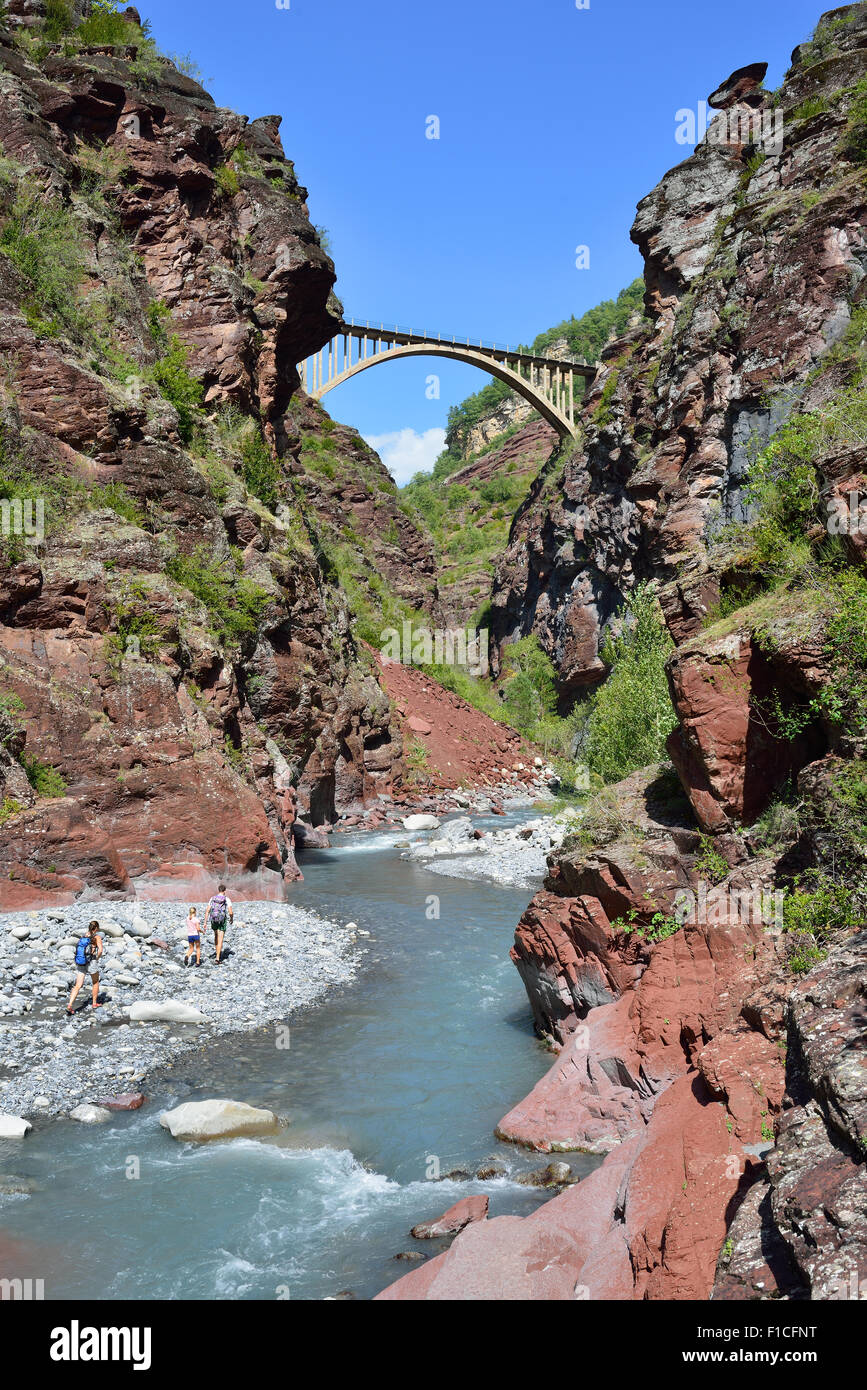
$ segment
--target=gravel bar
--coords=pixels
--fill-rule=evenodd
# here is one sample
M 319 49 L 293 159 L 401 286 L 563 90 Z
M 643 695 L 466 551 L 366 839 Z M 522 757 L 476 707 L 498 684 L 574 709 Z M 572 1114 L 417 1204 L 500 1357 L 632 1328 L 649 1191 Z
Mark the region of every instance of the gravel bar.
M 184 967 L 186 906 L 181 903 L 93 903 L 0 915 L 0 1113 L 30 1118 L 67 1113 L 74 1107 L 114 1093 L 139 1089 L 147 1075 L 185 1052 L 205 1046 L 216 1036 L 244 1032 L 285 1021 L 298 1009 L 314 1004 L 329 990 L 353 980 L 363 951 L 356 942 L 361 930 L 329 921 L 310 910 L 267 902 L 244 902 L 235 905 L 235 922 L 226 932 L 223 963 L 216 965 L 212 932 L 202 934 L 202 967 Z M 64 1012 L 74 977 L 74 943 L 94 917 L 104 926 L 99 1009 L 92 1010 L 89 978 L 81 988 L 72 1019 Z M 185 1004 L 206 1017 L 204 1023 L 130 1022 L 128 1011 L 137 1002 Z

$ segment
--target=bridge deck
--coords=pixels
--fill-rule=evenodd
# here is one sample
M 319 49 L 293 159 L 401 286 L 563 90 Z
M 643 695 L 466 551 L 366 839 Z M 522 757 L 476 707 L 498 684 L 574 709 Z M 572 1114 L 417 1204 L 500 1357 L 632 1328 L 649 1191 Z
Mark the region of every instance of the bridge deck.
M 470 339 L 457 339 L 425 334 L 415 334 L 411 330 L 363 324 L 341 322 L 334 337 L 344 336 L 383 342 L 399 346 L 434 344 L 438 346 L 474 350 L 501 362 L 517 363 L 521 366 L 559 368 L 590 379 L 596 376 L 599 365 L 581 360 L 538 355 L 501 345 L 474 341 Z

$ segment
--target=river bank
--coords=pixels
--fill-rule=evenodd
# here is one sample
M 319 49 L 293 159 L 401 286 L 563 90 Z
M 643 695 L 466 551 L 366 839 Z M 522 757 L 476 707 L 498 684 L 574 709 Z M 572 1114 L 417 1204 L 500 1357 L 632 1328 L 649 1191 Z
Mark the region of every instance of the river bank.
M 329 989 L 353 979 L 361 950 L 355 930 L 300 907 L 261 902 L 236 903 L 235 923 L 226 934 L 226 960 L 217 966 L 212 937 L 203 936 L 202 966 L 184 968 L 185 912 L 181 904 L 92 902 L 66 908 L 5 914 L 0 921 L 0 1113 L 32 1118 L 60 1114 L 114 1092 L 138 1088 L 150 1072 L 187 1052 L 214 1046 L 219 1038 L 272 1025 L 318 1002 Z M 74 1016 L 64 1012 L 75 971 L 73 963 L 75 941 L 93 917 L 101 922 L 105 951 L 101 961 L 100 996 L 106 1001 L 93 1011 L 87 982 L 78 997 Z M 130 1009 L 146 1001 L 189 1011 L 201 1021 L 130 1021 Z

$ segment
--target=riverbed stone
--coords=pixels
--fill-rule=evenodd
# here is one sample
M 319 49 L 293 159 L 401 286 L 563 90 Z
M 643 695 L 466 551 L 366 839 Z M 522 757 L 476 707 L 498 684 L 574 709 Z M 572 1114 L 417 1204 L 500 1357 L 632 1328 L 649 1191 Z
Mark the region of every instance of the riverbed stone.
M 205 1141 L 245 1136 L 258 1136 L 276 1133 L 279 1129 L 279 1121 L 272 1111 L 253 1107 L 241 1102 L 224 1099 L 213 1099 L 199 1102 L 187 1102 L 160 1115 L 160 1124 L 170 1132 L 175 1139 L 186 1141 Z
M 32 1124 L 21 1117 L 4 1114 L 0 1114 L 0 1138 L 17 1138 L 24 1137 L 32 1128 Z
M 456 1234 L 472 1223 L 486 1219 L 488 1213 L 489 1199 L 486 1195 L 475 1195 L 463 1199 L 450 1208 L 438 1218 L 432 1221 L 418 1224 L 412 1228 L 411 1235 L 417 1239 L 427 1239 Z
M 98 1124 L 106 1122 L 110 1117 L 110 1110 L 97 1105 L 83 1104 L 76 1107 L 69 1112 L 69 1118 L 85 1124 Z
M 140 1109 L 146 1097 L 140 1092 L 128 1092 L 100 1098 L 97 1102 L 98 1106 L 108 1111 L 130 1111 Z
M 207 1017 L 194 1007 L 179 1001 L 169 1000 L 165 1001 L 137 1001 L 130 1005 L 128 1012 L 129 1019 L 134 1022 L 154 1022 L 159 1021 L 180 1023 L 203 1024 L 208 1022 Z
M 402 823 L 405 829 L 410 832 L 430 830 L 439 828 L 440 822 L 436 816 L 428 814 L 415 814 L 403 818 Z
M 125 929 L 126 933 L 131 936 L 141 938 L 150 937 L 154 931 L 153 925 L 148 923 L 143 917 L 137 914 L 133 917 L 132 921 Z

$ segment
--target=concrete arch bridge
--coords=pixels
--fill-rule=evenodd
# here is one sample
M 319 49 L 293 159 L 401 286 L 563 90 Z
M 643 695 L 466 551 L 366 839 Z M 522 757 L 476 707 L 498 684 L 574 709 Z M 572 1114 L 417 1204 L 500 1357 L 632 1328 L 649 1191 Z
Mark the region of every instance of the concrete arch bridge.
M 413 333 L 410 329 L 388 328 L 384 325 L 359 324 L 342 322 L 330 344 L 298 366 L 304 390 L 317 401 L 333 389 L 361 372 L 385 362 L 407 357 L 428 356 L 446 357 L 475 366 L 502 381 L 532 405 L 563 439 L 577 436 L 575 378 L 584 381 L 584 394 L 599 370 L 599 365 L 540 355 L 496 344 Z

